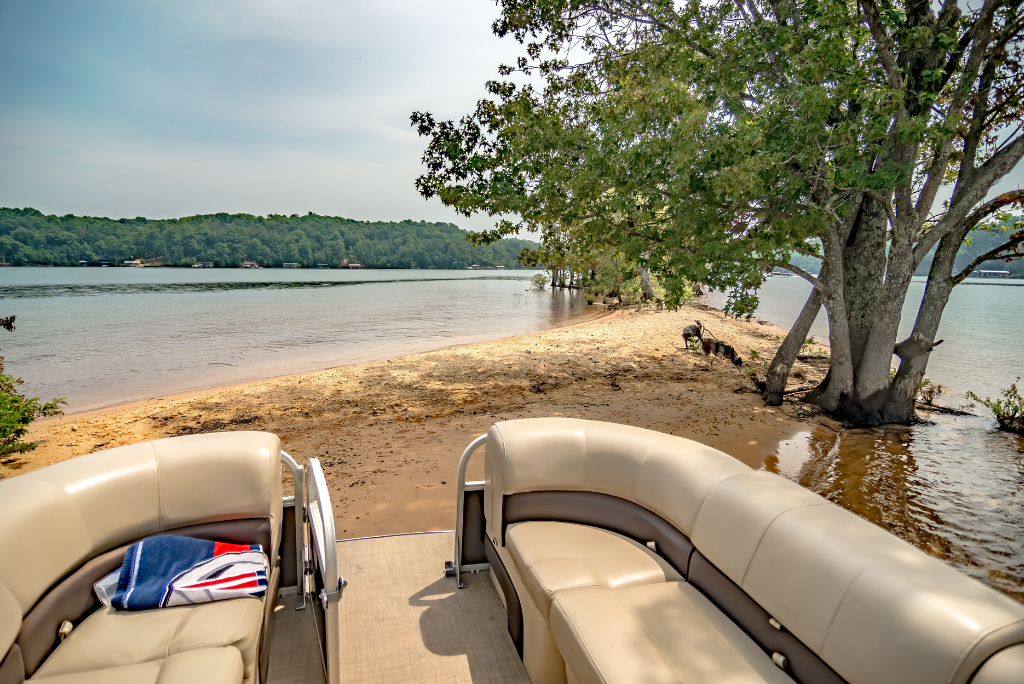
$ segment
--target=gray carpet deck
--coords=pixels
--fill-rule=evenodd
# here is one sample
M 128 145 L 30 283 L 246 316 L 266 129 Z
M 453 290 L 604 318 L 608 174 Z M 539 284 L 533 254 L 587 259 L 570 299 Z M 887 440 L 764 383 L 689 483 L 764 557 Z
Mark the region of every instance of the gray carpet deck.
M 368 682 L 478 683 L 530 682 L 507 631 L 505 611 L 487 573 L 463 575 L 468 587 L 457 591 L 454 578 L 443 576 L 444 561 L 452 557 L 454 533 L 433 533 L 350 540 L 338 543 L 339 572 L 349 582 L 341 602 L 341 680 L 344 684 Z M 273 684 L 311 684 L 323 682 L 311 611 L 293 611 L 294 596 L 275 612 L 269 681 Z

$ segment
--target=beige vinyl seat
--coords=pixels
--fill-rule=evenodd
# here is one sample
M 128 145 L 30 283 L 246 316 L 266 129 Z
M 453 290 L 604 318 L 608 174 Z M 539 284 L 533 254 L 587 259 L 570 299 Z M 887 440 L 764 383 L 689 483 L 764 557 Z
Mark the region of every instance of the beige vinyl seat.
M 510 635 L 516 640 L 533 684 L 709 683 L 892 684 L 1017 684 L 1024 681 L 1024 605 L 985 586 L 870 523 L 780 476 L 753 470 L 725 454 L 692 441 L 628 426 L 565 418 L 543 418 L 495 423 L 488 432 L 485 461 L 484 528 L 494 580 L 509 612 Z
M 90 615 L 44 663 L 31 679 L 44 681 L 84 672 L 100 682 L 125 666 L 143 663 L 161 663 L 155 674 L 162 682 L 168 678 L 163 669 L 183 670 L 187 662 L 207 662 L 174 657 L 194 651 L 213 648 L 228 652 L 220 657 L 226 665 L 237 661 L 239 676 L 232 681 L 253 678 L 264 612 L 263 600 L 256 598 L 241 598 L 204 604 L 138 611 L 120 611 L 105 607 Z M 230 651 L 236 651 L 239 658 L 230 657 Z M 233 664 L 225 673 L 236 671 Z
M 618 590 L 596 588 L 558 594 L 551 612 L 551 631 L 568 668 L 576 682 L 625 682 L 641 684 L 678 684 L 694 682 L 727 682 L 731 684 L 781 684 L 793 681 L 768 658 L 757 644 L 698 590 L 684 581 L 644 585 Z
M 552 601 L 561 592 L 590 588 L 620 589 L 648 584 L 680 581 L 682 577 L 670 564 L 647 547 L 620 534 L 591 526 L 559 522 L 538 521 L 511 524 L 506 531 L 506 545 L 543 618 L 548 622 Z
M 256 684 L 267 672 L 266 626 L 276 600 L 282 515 L 280 440 L 273 434 L 255 432 L 233 432 L 175 437 L 97 452 L 0 481 L 0 661 L 0 683 L 29 681 L 90 683 L 95 682 Z M 127 544 L 155 534 L 175 534 L 228 542 L 261 544 L 271 563 L 267 596 L 140 611 L 120 611 L 100 606 L 92 593 L 92 583 L 120 566 Z M 57 629 L 65 619 L 75 627 L 62 643 L 57 638 Z

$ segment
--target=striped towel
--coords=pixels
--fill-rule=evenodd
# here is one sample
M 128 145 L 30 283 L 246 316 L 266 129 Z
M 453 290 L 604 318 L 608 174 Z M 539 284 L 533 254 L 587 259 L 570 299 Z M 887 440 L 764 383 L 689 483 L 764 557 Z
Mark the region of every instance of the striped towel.
M 137 610 L 200 603 L 233 598 L 263 596 L 267 590 L 268 563 L 260 545 L 241 545 L 182 537 L 161 535 L 144 539 L 128 548 L 119 573 L 116 592 L 110 604 L 116 609 Z

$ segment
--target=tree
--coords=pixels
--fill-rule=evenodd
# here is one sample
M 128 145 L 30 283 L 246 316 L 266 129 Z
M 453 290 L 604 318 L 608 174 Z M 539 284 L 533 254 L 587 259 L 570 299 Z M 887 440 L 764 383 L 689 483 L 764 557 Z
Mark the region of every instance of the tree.
M 802 313 L 773 360 L 765 386 L 766 402 L 779 403 L 793 362 L 821 305 L 829 313 L 831 355 L 829 376 L 808 399 L 852 423 L 908 422 L 950 290 L 983 261 L 1024 256 L 1024 229 L 1007 230 L 999 244 L 961 269 L 953 268 L 956 256 L 972 228 L 1007 218 L 1006 209 L 1024 202 L 1021 190 L 987 199 L 994 185 L 1014 168 L 1024 153 L 1022 123 L 1021 2 L 1013 0 L 987 0 L 977 9 L 962 10 L 954 0 L 941 3 L 830 0 L 717 2 L 654 0 L 504 0 L 494 31 L 525 43 L 527 55 L 499 71 L 527 78 L 526 83 L 490 82 L 490 96 L 457 123 L 414 112 L 411 122 L 429 140 L 417 188 L 468 215 L 477 212 L 508 217 L 475 239 L 484 242 L 525 229 L 568 234 L 580 250 L 598 242 L 618 247 L 644 267 L 662 275 L 671 300 L 688 280 L 733 290 L 729 310 L 749 315 L 766 272 L 779 265 L 807 279 L 814 287 Z M 900 316 L 913 272 L 934 248 L 927 288 L 911 337 L 896 344 Z M 817 274 L 789 262 L 794 251 L 820 262 Z M 900 359 L 899 371 L 889 379 L 893 353 Z

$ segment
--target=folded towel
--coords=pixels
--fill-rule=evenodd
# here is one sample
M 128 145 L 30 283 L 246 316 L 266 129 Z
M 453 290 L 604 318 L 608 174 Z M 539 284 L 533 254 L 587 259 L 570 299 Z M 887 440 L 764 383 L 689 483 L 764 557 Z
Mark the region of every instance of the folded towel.
M 136 610 L 208 602 L 217 600 L 264 595 L 268 586 L 267 575 L 268 563 L 260 545 L 241 545 L 174 536 L 155 536 L 136 543 L 128 548 L 119 573 L 116 592 L 109 604 L 117 609 Z

